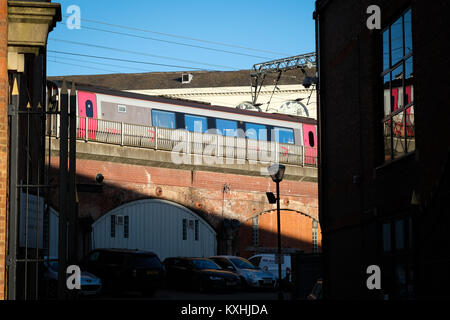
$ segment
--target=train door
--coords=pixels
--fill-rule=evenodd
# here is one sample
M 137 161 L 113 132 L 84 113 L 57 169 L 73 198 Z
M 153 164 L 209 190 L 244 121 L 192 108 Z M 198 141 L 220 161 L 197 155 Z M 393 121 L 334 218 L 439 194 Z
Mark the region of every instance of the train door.
M 97 111 L 97 107 L 96 94 L 82 91 L 78 91 L 78 109 L 79 125 L 78 138 L 85 138 L 86 131 L 89 139 L 95 139 L 95 135 L 97 131 L 97 117 L 98 119 Z M 86 129 L 86 122 L 87 124 L 87 131 Z
M 317 165 L 317 145 L 316 126 L 314 125 L 307 124 L 303 124 L 303 128 L 304 158 L 304 163 L 308 165 Z

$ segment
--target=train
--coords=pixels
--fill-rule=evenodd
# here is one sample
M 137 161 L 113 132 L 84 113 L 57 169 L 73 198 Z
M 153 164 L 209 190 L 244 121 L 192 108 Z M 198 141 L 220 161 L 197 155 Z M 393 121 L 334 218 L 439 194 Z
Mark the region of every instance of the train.
M 112 126 L 100 129 L 99 124 L 101 120 L 113 124 L 126 124 L 176 130 L 181 129 L 196 133 L 213 133 L 227 137 L 234 137 L 260 141 L 277 142 L 285 146 L 299 146 L 303 148 L 305 163 L 311 165 L 317 165 L 317 121 L 312 118 L 282 114 L 270 113 L 220 106 L 216 106 L 205 103 L 159 96 L 153 96 L 94 86 L 76 84 L 77 110 L 77 115 L 79 119 L 78 130 L 78 138 L 88 138 L 94 140 L 99 131 L 112 133 L 117 133 L 121 130 L 119 126 Z M 62 82 L 49 82 L 48 89 L 49 95 L 60 94 Z

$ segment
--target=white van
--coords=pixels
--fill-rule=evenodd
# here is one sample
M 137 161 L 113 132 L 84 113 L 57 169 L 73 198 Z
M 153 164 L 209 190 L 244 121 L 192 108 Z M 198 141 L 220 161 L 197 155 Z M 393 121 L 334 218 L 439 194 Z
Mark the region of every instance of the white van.
M 248 259 L 252 264 L 266 271 L 271 272 L 278 280 L 278 265 L 275 260 L 275 254 L 257 254 L 252 256 Z M 292 281 L 291 274 L 292 269 L 291 266 L 291 255 L 284 255 L 284 260 L 281 266 L 282 275 L 282 279 L 286 278 L 286 274 L 290 275 L 289 276 L 289 280 Z

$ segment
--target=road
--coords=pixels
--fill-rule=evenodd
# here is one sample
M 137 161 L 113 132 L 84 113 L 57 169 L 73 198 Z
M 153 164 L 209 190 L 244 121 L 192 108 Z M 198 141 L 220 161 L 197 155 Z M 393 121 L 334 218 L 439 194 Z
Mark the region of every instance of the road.
M 96 297 L 91 297 L 86 299 L 101 300 L 213 300 L 254 300 L 263 301 L 278 300 L 278 292 L 274 291 L 246 291 L 224 292 L 219 292 L 201 293 L 193 291 L 185 291 L 161 289 L 155 292 L 154 296 L 144 296 L 137 292 L 127 292 L 123 294 L 114 296 L 112 295 L 103 295 Z M 284 293 L 284 300 L 290 300 L 292 296 L 288 293 Z

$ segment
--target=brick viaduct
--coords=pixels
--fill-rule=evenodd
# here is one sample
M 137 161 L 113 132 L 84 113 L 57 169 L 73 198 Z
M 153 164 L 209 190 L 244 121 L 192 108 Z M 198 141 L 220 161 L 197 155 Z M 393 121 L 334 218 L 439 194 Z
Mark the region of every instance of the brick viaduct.
M 77 141 L 77 185 L 96 185 L 95 177 L 100 172 L 104 177 L 102 193 L 78 191 L 79 211 L 79 218 L 92 222 L 122 204 L 145 198 L 157 198 L 171 201 L 187 207 L 205 219 L 218 232 L 218 253 L 225 253 L 223 223 L 224 219 L 236 219 L 241 223 L 239 229 L 232 234 L 232 252 L 248 257 L 256 249 L 252 247 L 252 218 L 259 215 L 259 248 L 276 248 L 276 234 L 277 230 L 276 205 L 267 203 L 266 192 L 275 192 L 276 185 L 270 177 L 261 175 L 261 168 L 266 168 L 269 164 L 226 164 L 213 166 L 203 165 L 176 165 L 171 161 L 170 152 L 165 151 L 128 147 L 92 142 Z M 317 168 L 312 168 L 286 165 L 285 179 L 280 183 L 282 216 L 281 221 L 283 248 L 301 249 L 307 252 L 312 250 L 312 219 L 318 220 Z M 51 138 L 51 167 L 54 171 L 51 183 L 58 184 L 59 139 Z M 52 206 L 57 209 L 58 197 L 55 193 L 52 200 Z M 321 237 L 319 231 L 319 246 Z

